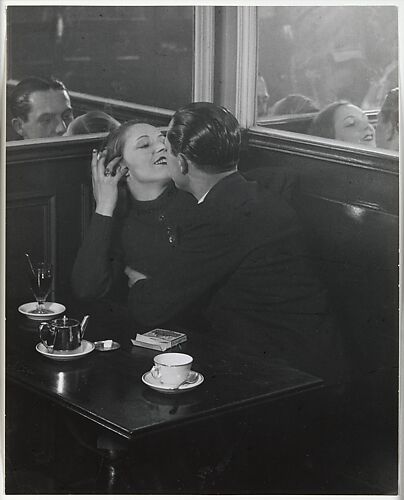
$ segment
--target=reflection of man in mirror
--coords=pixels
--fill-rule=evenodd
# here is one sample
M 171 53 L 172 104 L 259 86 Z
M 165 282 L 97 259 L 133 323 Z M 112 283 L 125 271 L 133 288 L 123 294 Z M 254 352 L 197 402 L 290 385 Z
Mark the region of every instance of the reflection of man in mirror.
M 378 115 L 378 119 L 376 129 L 376 143 L 378 147 L 398 151 L 399 149 L 399 121 L 398 98 L 399 89 L 395 87 L 395 89 L 390 90 L 386 96 L 383 104 Z
M 73 114 L 71 106 L 69 94 L 64 84 L 60 81 L 53 79 L 45 79 L 34 77 L 29 77 L 19 82 L 10 95 L 9 106 L 12 117 L 11 124 L 16 133 L 23 139 L 28 139 L 43 138 L 61 136 L 65 133 L 68 125 L 73 119 Z

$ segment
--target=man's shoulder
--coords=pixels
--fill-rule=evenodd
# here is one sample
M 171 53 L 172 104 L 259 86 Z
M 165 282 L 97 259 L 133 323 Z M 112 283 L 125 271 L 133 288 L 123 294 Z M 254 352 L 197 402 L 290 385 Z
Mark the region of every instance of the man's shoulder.
M 247 210 L 258 215 L 273 214 L 280 214 L 288 215 L 293 213 L 293 209 L 287 200 L 279 193 L 255 181 L 245 180 L 238 184 L 234 190 L 226 190 L 221 193 L 221 197 L 216 199 L 214 209 L 215 207 L 219 214 L 219 210 L 237 216 L 238 212 L 243 212 Z M 229 207 L 231 211 L 222 210 L 225 206 Z
M 209 203 L 203 203 L 194 210 L 190 219 L 190 224 L 195 227 L 210 226 L 212 232 L 230 234 L 248 237 L 252 234 L 255 240 L 259 233 L 263 238 L 267 233 L 276 232 L 287 226 L 294 226 L 296 222 L 296 216 L 294 211 L 287 202 L 279 196 L 264 189 L 254 183 L 248 183 L 240 190 L 226 192 Z
M 225 210 L 217 211 L 217 213 L 221 213 L 219 220 L 234 232 L 239 234 L 242 239 L 254 241 L 266 240 L 269 236 L 271 239 L 277 235 L 283 233 L 286 229 L 294 231 L 299 228 L 298 218 L 295 211 L 289 203 L 278 193 L 254 182 L 247 182 L 243 188 L 243 193 L 238 193 L 236 201 L 227 212 Z M 228 197 L 232 197 L 229 193 Z

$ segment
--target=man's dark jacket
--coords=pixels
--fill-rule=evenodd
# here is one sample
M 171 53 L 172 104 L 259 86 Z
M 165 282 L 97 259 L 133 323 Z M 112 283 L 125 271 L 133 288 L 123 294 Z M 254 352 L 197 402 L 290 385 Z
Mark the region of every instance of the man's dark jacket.
M 178 229 L 178 248 L 170 262 L 162 262 L 159 272 L 145 280 L 138 281 L 131 289 L 129 295 L 129 307 L 137 322 L 152 326 L 163 324 L 187 308 L 196 304 L 202 307 L 209 324 L 210 334 L 220 335 L 238 348 L 251 350 L 260 355 L 284 359 L 292 365 L 328 379 L 336 377 L 342 363 L 338 336 L 327 308 L 326 292 L 313 273 L 296 216 L 291 208 L 275 194 L 261 188 L 257 183 L 247 181 L 237 172 L 219 181 L 210 191 L 203 202 L 190 211 L 187 223 Z

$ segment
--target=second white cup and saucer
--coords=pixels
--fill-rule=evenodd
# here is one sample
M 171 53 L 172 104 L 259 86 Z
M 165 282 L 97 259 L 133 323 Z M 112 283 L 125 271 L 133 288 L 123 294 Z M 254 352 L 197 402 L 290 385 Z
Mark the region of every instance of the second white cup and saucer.
M 151 388 L 159 392 L 166 393 L 180 393 L 189 391 L 199 386 L 204 380 L 203 375 L 191 369 L 193 358 L 187 354 L 181 353 L 165 353 L 154 356 L 154 365 L 151 370 L 145 373 L 142 377 L 142 381 Z

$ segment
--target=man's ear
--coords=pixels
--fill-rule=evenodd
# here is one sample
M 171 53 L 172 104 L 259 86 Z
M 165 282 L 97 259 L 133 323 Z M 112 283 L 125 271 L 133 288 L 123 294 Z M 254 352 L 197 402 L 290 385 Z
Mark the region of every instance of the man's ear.
M 183 175 L 184 175 L 188 174 L 189 168 L 188 161 L 185 156 L 181 153 L 179 153 L 178 156 L 180 166 L 180 170 Z
M 11 124 L 16 133 L 22 137 L 24 137 L 23 122 L 21 118 L 20 117 L 16 117 L 11 120 Z

